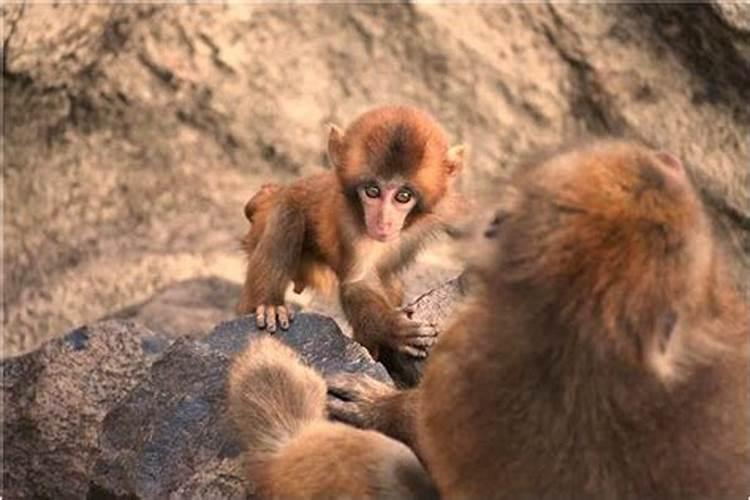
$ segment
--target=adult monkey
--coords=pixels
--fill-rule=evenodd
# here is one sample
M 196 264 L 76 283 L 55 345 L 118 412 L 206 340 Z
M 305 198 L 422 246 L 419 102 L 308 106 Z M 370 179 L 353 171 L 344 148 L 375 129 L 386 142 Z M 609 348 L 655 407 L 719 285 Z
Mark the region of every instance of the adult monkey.
M 245 213 L 252 225 L 242 243 L 248 256 L 247 275 L 237 310 L 241 314 L 255 313 L 258 327 L 274 332 L 278 326 L 286 330 L 292 318 L 284 299 L 286 288 L 293 281 L 295 291 L 328 282 L 331 272 L 337 277 L 341 305 L 352 327 L 354 338 L 363 345 L 404 385 L 414 385 L 419 375 L 414 359 L 424 358 L 436 339 L 435 327 L 413 321 L 398 309 L 404 297 L 398 274 L 413 262 L 418 252 L 429 239 L 449 229 L 462 201 L 454 186 L 464 164 L 464 145 L 449 147 L 445 132 L 431 116 L 416 108 L 404 106 L 383 106 L 364 113 L 344 131 L 331 125 L 327 152 L 333 167 L 332 171 L 301 179 L 287 186 L 267 184 L 246 204 Z
M 348 398 L 348 402 L 331 404 L 334 416 L 380 430 L 411 445 L 425 464 L 444 498 L 656 498 L 663 499 L 744 498 L 750 489 L 750 387 L 748 357 L 750 314 L 727 274 L 725 259 L 705 212 L 681 162 L 672 155 L 627 142 L 603 141 L 558 154 L 516 173 L 500 196 L 501 210 L 484 236 L 489 248 L 477 274 L 484 282 L 477 297 L 458 314 L 430 356 L 422 382 L 414 389 L 402 392 L 368 378 L 347 376 L 332 380 L 333 392 Z

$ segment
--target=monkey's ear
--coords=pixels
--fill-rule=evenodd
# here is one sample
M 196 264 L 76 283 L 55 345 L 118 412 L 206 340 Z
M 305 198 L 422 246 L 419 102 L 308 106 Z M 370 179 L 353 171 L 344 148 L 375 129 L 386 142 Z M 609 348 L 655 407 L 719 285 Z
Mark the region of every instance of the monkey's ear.
M 244 207 L 244 213 L 246 217 L 249 222 L 253 222 L 253 217 L 258 207 L 258 200 L 260 192 L 252 196 L 246 203 Z
M 683 170 L 683 166 L 681 161 L 676 156 L 671 153 L 667 151 L 660 151 L 655 154 L 657 158 L 668 166 L 678 171 Z
M 448 175 L 451 177 L 457 176 L 461 171 L 464 165 L 466 157 L 468 156 L 468 146 L 461 144 L 449 148 L 446 154 L 446 163 Z
M 334 167 L 338 168 L 343 165 L 344 143 L 344 132 L 339 127 L 334 124 L 329 124 L 328 153 L 329 159 Z

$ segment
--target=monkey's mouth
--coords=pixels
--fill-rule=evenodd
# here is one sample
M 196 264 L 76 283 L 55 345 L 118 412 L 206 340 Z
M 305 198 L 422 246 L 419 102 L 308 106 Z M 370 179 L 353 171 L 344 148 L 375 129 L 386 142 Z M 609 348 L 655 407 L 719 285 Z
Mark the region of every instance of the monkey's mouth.
M 392 232 L 373 230 L 368 230 L 368 236 L 371 238 L 381 242 L 386 242 L 392 240 L 398 236 L 398 232 Z

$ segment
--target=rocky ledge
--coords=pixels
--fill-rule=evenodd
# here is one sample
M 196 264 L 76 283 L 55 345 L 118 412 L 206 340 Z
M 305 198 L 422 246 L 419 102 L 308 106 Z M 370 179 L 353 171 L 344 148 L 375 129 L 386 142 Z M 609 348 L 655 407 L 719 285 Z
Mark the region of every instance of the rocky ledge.
M 257 330 L 250 316 L 222 322 L 206 335 L 175 336 L 132 319 L 108 319 L 76 329 L 26 355 L 1 361 L 4 441 L 3 498 L 243 498 L 254 489 L 241 478 L 240 448 L 226 416 L 225 389 L 226 372 L 234 354 L 253 338 L 266 333 Z M 362 347 L 344 335 L 333 320 L 318 314 L 300 314 L 289 330 L 276 335 L 297 350 L 307 362 L 326 375 L 344 371 L 365 372 L 381 380 L 390 381 L 388 374 Z M 459 285 L 453 281 L 420 297 L 413 306 L 415 317 L 427 321 L 443 320 L 460 291 Z M 173 303 L 172 314 L 181 314 L 181 309 Z M 169 297 L 180 296 L 176 290 L 165 292 Z M 196 287 L 193 280 L 183 286 Z M 142 316 L 132 311 L 133 318 Z

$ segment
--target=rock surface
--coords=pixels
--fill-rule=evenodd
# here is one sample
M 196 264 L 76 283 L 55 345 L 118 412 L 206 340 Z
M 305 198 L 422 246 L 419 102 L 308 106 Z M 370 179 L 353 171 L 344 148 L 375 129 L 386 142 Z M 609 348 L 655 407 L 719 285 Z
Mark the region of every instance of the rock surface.
M 4 172 L 4 355 L 28 351 L 51 336 L 151 297 L 155 291 L 179 280 L 216 275 L 238 283 L 243 277 L 243 261 L 237 241 L 247 227 L 241 208 L 256 186 L 269 179 L 287 180 L 324 164 L 325 123 L 344 123 L 374 104 L 406 101 L 430 109 L 445 125 L 452 138 L 472 146 L 466 187 L 487 192 L 530 151 L 590 134 L 621 133 L 644 138 L 684 158 L 735 249 L 739 282 L 750 283 L 750 54 L 747 33 L 748 6 L 740 3 L 693 5 L 427 5 L 173 5 L 104 3 L 83 5 L 3 4 Z
M 111 320 L 78 329 L 26 355 L 2 361 L 3 428 L 5 433 L 2 498 L 83 498 L 89 495 L 108 498 L 244 498 L 246 486 L 240 476 L 240 449 L 225 414 L 225 379 L 232 356 L 252 338 L 264 334 L 255 330 L 253 318 L 248 317 L 222 323 L 203 339 L 171 339 L 128 321 Z M 300 352 L 305 360 L 326 375 L 350 370 L 367 373 L 383 381 L 391 381 L 381 364 L 374 363 L 365 350 L 342 334 L 333 321 L 318 315 L 300 314 L 290 330 L 277 336 Z
M 135 324 L 127 322 L 106 322 L 87 327 L 81 327 L 27 355 L 2 361 L 3 449 L 3 498 L 85 498 L 90 490 L 92 466 L 100 455 L 100 441 L 103 422 L 110 411 L 132 390 L 149 377 L 151 367 L 169 347 L 171 341 Z
M 225 321 L 210 329 L 206 319 L 227 313 L 218 302 L 210 309 L 200 293 L 235 292 L 230 283 L 215 279 L 191 280 L 168 288 L 142 305 L 114 315 L 131 319 L 110 319 L 76 329 L 30 353 L 1 361 L 4 446 L 0 463 L 4 463 L 1 497 L 6 498 L 113 498 L 244 498 L 247 486 L 241 478 L 239 448 L 226 415 L 225 390 L 226 373 L 232 358 L 251 338 L 266 334 L 257 330 L 252 316 Z M 275 334 L 300 353 L 306 362 L 328 376 L 344 371 L 366 373 L 382 381 L 393 383 L 381 364 L 374 362 L 367 351 L 344 335 L 333 320 L 317 314 L 299 314 L 288 331 Z M 439 324 L 449 313 L 462 292 L 457 280 L 452 280 L 418 298 L 410 306 L 414 318 Z M 140 325 L 141 319 L 158 327 L 153 330 Z M 200 305 L 197 315 L 191 315 L 197 299 Z M 182 328 L 196 320 L 191 328 Z
M 160 290 L 143 303 L 132 305 L 107 316 L 106 319 L 126 319 L 138 322 L 153 331 L 169 337 L 202 337 L 209 333 L 215 325 L 222 321 L 228 320 L 236 316 L 233 306 L 239 296 L 240 286 L 230 281 L 215 277 L 195 278 L 174 283 Z
M 234 305 L 239 296 L 241 286 L 228 280 L 213 276 L 204 278 L 195 278 L 174 283 L 160 290 L 144 302 L 132 305 L 110 314 L 101 319 L 125 319 L 135 321 L 158 333 L 171 337 L 203 337 L 218 323 L 235 317 Z M 432 270 L 427 262 L 415 265 L 410 274 L 416 283 L 405 286 L 406 306 L 414 310 L 414 319 L 430 323 L 440 323 L 451 308 L 452 303 L 461 290 L 455 277 L 458 271 L 449 269 Z M 351 336 L 351 328 L 338 304 L 318 298 L 311 298 L 308 304 L 299 305 L 303 311 L 311 310 L 318 311 L 335 320 L 338 326 L 347 336 Z M 291 299 L 304 303 L 308 297 L 298 297 L 291 293 Z M 427 291 L 419 289 L 427 286 Z

